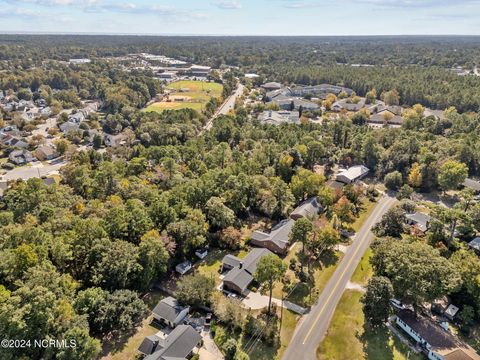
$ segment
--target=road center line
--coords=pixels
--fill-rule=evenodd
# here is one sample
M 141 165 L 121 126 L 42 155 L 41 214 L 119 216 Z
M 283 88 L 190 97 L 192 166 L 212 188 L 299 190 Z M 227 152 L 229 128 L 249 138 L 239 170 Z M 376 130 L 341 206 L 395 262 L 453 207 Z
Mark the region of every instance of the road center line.
M 359 244 L 357 248 L 350 259 L 350 260 L 341 275 L 338 281 L 335 285 L 326 301 L 315 319 L 304 340 L 302 344 L 305 345 L 309 338 L 319 319 L 335 292 L 347 270 L 351 267 L 350 266 L 361 247 L 361 244 L 370 233 L 370 228 L 366 234 L 362 238 L 362 239 L 358 241 Z M 386 202 L 380 209 L 379 213 L 383 212 L 384 208 L 388 205 L 388 198 Z

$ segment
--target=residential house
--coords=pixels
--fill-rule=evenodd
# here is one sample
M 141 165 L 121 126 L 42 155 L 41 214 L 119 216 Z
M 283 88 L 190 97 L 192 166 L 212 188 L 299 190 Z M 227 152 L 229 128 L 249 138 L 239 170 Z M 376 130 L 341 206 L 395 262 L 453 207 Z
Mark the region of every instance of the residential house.
M 192 267 L 192 263 L 189 261 L 184 261 L 183 263 L 177 264 L 175 268 L 178 273 L 182 275 L 186 274 Z
M 189 307 L 180 305 L 176 299 L 172 297 L 168 297 L 159 301 L 158 303 L 152 311 L 154 319 L 160 322 L 165 323 L 172 328 L 174 328 L 181 323 L 189 313 Z
M 473 190 L 476 193 L 480 193 L 480 181 L 469 178 L 467 178 L 462 185 L 463 185 L 463 187 Z
M 237 263 L 237 265 L 230 269 L 223 279 L 223 289 L 245 295 L 248 287 L 254 280 L 253 276 L 256 270 L 257 265 L 261 258 L 267 255 L 271 255 L 273 254 L 270 250 L 263 248 L 256 248 L 251 250 L 245 258 L 241 259 L 227 255 L 222 261 L 222 269 L 225 269 L 225 263 L 231 263 L 229 264 Z
M 205 259 L 208 254 L 208 249 L 206 248 L 200 248 L 202 249 L 197 249 L 195 252 L 195 254 L 198 258 L 202 260 Z
M 328 180 L 325 185 L 331 189 L 336 192 L 340 192 L 345 185 L 344 183 L 339 181 L 334 180 L 330 179 L 332 180 Z
M 80 127 L 78 123 L 68 121 L 63 123 L 59 126 L 60 130 L 65 134 L 63 135 L 67 135 L 70 133 L 74 133 L 80 130 Z
M 290 215 L 293 220 L 297 220 L 303 217 L 310 219 L 315 218 L 323 209 L 321 205 L 318 201 L 317 197 L 312 197 L 302 202 Z
M 47 106 L 40 110 L 40 114 L 41 116 L 46 118 L 50 117 L 53 113 L 53 110 L 51 109 L 52 108 Z
M 166 336 L 162 333 L 146 337 L 141 344 L 138 349 L 141 354 L 145 355 L 145 360 L 180 360 L 189 359 L 192 357 L 194 350 L 200 346 L 202 342 L 202 337 L 194 328 L 189 325 L 178 325 L 171 333 Z
M 24 111 L 21 113 L 21 117 L 25 122 L 29 122 L 33 121 L 36 117 L 37 116 L 37 112 L 32 110 L 27 110 L 29 111 Z
M 288 111 L 284 110 L 280 111 L 276 111 L 268 110 L 259 115 L 258 120 L 263 123 L 267 124 L 280 125 L 284 123 L 291 123 L 298 124 L 300 117 L 298 111 Z
M 15 148 L 21 149 L 25 149 L 29 146 L 27 142 L 17 137 L 15 137 L 10 134 L 0 133 L 0 144 L 4 146 L 14 147 Z
M 8 125 L 0 129 L 0 134 L 5 134 L 9 133 L 10 134 L 15 135 L 19 133 L 19 130 L 17 126 L 15 125 Z
M 277 82 L 268 82 L 260 86 L 268 92 L 270 91 L 279 90 L 282 88 L 282 84 L 281 84 Z
M 368 168 L 362 165 L 356 165 L 342 171 L 336 175 L 336 180 L 343 183 L 348 184 L 354 183 L 356 181 L 361 179 L 366 176 L 369 172 Z
M 19 111 L 23 111 L 31 107 L 32 107 L 32 103 L 26 100 L 20 100 L 16 106 L 16 110 Z
M 75 124 L 79 124 L 85 120 L 85 115 L 80 111 L 76 113 L 69 116 L 68 118 L 68 122 L 75 123 Z
M 452 360 L 456 359 L 463 360 L 480 360 L 480 356 L 476 353 L 474 349 L 462 342 L 447 330 L 442 327 L 430 318 L 422 315 L 415 316 L 414 312 L 410 310 L 400 310 L 395 317 L 396 324 L 418 344 L 430 360 Z
M 289 236 L 292 228 L 295 222 L 293 219 L 287 219 L 280 222 L 268 233 L 260 231 L 254 231 L 251 236 L 250 244 L 264 248 L 265 248 L 277 254 L 284 255 L 287 253 L 289 244 Z
M 55 148 L 54 147 L 45 145 L 46 146 L 41 146 L 37 148 L 35 152 L 35 157 L 36 155 L 37 159 L 41 161 L 52 160 L 58 157 L 59 155 Z
M 15 164 L 18 165 L 23 165 L 33 161 L 35 161 L 35 159 L 29 151 L 25 150 L 13 150 L 9 155 L 9 160 Z
M 431 221 L 431 217 L 428 215 L 423 213 L 417 212 L 409 214 L 405 214 L 405 220 L 407 224 L 413 226 L 414 228 L 414 232 L 419 232 L 423 234 L 428 230 L 430 221 Z
M 104 138 L 104 142 L 107 147 L 118 147 L 123 145 L 126 144 L 126 136 L 123 132 L 119 134 L 115 135 L 106 134 Z
M 480 237 L 477 237 L 468 243 L 468 246 L 479 254 L 480 254 Z

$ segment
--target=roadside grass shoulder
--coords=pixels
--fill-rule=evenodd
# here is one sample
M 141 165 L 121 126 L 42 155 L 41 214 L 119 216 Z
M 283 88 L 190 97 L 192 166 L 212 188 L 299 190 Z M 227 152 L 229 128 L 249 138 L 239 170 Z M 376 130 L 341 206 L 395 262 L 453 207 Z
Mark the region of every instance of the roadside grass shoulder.
M 365 321 L 360 300 L 362 293 L 354 290 L 346 290 L 339 303 L 332 319 L 329 329 L 325 338 L 317 350 L 317 360 L 324 360 L 363 359 L 420 360 L 424 357 L 414 354 L 384 326 L 374 331 L 370 330 L 365 327 Z

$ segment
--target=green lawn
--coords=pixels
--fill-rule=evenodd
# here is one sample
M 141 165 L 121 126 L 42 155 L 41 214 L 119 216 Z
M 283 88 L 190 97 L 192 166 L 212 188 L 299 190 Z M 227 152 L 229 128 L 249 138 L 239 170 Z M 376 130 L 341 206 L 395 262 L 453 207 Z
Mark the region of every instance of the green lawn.
M 165 110 L 178 110 L 188 108 L 199 111 L 203 110 L 207 102 L 212 98 L 220 98 L 223 91 L 223 85 L 216 83 L 203 81 L 181 80 L 170 84 L 165 88 L 168 90 L 175 90 L 178 92 L 172 92 L 170 101 L 162 101 L 154 103 L 148 106 L 144 111 L 149 112 L 153 111 L 157 112 L 161 112 Z M 174 97 L 181 97 L 185 99 L 182 101 L 176 101 Z M 188 91 L 179 91 L 184 89 L 188 89 Z
M 389 360 L 405 360 L 403 359 L 417 360 L 424 359 L 421 356 L 414 354 L 392 334 L 385 328 L 378 329 L 375 333 L 364 328 L 364 317 L 360 301 L 361 293 L 357 291 L 350 290 L 346 290 L 339 303 L 331 322 L 327 335 L 321 344 L 317 351 L 317 358 L 321 360 L 325 359 L 332 360 L 354 359 Z
M 299 316 L 288 310 L 284 309 L 280 332 L 280 345 L 276 347 L 268 346 L 260 341 L 256 343 L 255 347 L 253 347 L 249 355 L 251 360 L 280 360 L 282 356 L 289 344 L 294 332 Z M 242 347 L 248 344 L 249 338 L 242 338 L 243 342 Z
M 365 198 L 362 205 L 362 209 L 358 217 L 355 221 L 351 226 L 351 227 L 355 232 L 359 231 L 359 230 L 363 224 L 370 215 L 375 207 L 377 203 L 371 201 Z
M 315 285 L 313 289 L 311 283 L 300 283 L 292 270 L 288 269 L 287 275 L 296 286 L 291 293 L 286 299 L 300 306 L 307 307 L 314 303 L 323 290 L 329 280 L 335 271 L 343 256 L 343 253 L 339 252 L 330 252 L 326 251 L 320 257 L 320 261 L 311 265 L 313 269 L 313 280 Z M 296 244 L 289 254 L 284 260 L 288 267 L 290 258 L 301 256 L 301 244 Z M 273 296 L 281 300 L 283 287 L 281 283 L 276 283 L 273 292 Z
M 368 248 L 357 267 L 351 279 L 352 282 L 357 283 L 361 285 L 367 285 L 368 281 L 373 274 L 373 270 L 370 263 L 370 259 L 372 255 L 372 249 Z
M 214 279 L 217 285 L 221 284 L 219 269 L 220 269 L 223 257 L 228 254 L 232 254 L 240 258 L 244 258 L 248 253 L 246 250 L 242 250 L 235 252 L 228 250 L 223 250 L 215 249 L 210 251 L 206 258 L 200 262 L 196 263 L 194 266 L 196 271 L 210 278 Z

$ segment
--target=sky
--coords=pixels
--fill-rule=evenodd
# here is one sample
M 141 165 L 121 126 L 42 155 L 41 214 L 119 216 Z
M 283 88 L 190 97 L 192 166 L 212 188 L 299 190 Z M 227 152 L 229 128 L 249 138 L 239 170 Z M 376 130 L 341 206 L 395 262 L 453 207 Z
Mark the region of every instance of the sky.
M 416 35 L 421 34 L 432 35 L 441 34 L 480 35 L 480 0 L 158 0 L 154 1 L 140 0 L 0 0 L 0 32 L 59 33 L 151 34 L 166 35 Z

